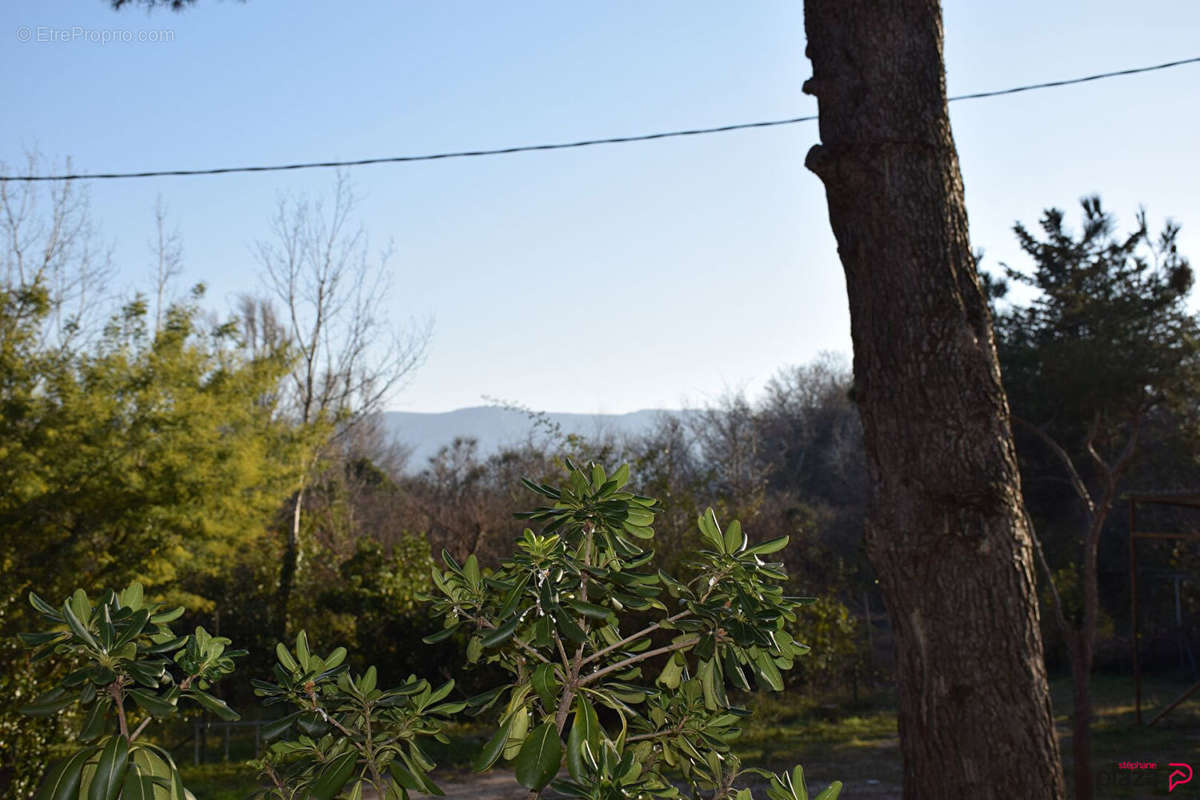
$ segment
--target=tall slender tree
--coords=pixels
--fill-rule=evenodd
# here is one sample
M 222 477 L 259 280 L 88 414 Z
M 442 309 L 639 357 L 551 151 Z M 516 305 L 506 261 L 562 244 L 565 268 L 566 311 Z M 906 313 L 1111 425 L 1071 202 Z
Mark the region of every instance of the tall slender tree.
M 936 0 L 805 0 L 808 53 L 815 71 L 804 90 L 818 98 L 821 143 L 810 150 L 805 163 L 825 184 L 829 214 L 846 277 L 854 348 L 855 397 L 862 418 L 871 490 L 866 539 L 897 638 L 897 668 L 900 687 L 899 727 L 907 798 L 1062 798 L 1065 790 L 1048 695 L 1033 571 L 1032 541 L 1023 505 L 1006 399 L 995 352 L 989 314 L 969 240 L 962 181 L 948 117 L 940 6 Z
M 422 361 L 431 328 L 409 328 L 391 324 L 386 304 L 390 277 L 387 250 L 376 257 L 371 253 L 366 232 L 355 220 L 357 198 L 347 176 L 339 172 L 329 204 L 302 198 L 281 198 L 272 221 L 272 238 L 258 241 L 256 251 L 268 297 L 242 299 L 243 326 L 252 340 L 268 343 L 284 335 L 297 354 L 284 399 L 293 420 L 305 429 L 325 429 L 329 434 L 318 439 L 301 470 L 302 479 L 292 499 L 277 597 L 277 625 L 286 629 L 289 603 L 303 558 L 302 519 L 306 488 L 335 438 L 382 408 L 383 404 Z

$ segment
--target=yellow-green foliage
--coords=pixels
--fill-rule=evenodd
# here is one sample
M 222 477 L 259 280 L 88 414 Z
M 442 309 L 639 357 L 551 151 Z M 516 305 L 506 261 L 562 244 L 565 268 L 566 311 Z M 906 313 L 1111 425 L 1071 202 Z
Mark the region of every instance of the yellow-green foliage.
M 11 303 L 0 309 L 5 337 L 0 353 L 6 377 L 0 409 L 0 565 L 5 594 L 19 594 L 34 580 L 47 592 L 63 590 L 55 580 L 92 584 L 138 578 L 151 587 L 188 586 L 188 579 L 212 573 L 254 542 L 299 479 L 297 448 L 303 445 L 304 434 L 278 420 L 271 400 L 287 368 L 285 352 L 253 357 L 238 349 L 231 328 L 204 329 L 193 304 L 171 307 L 158 331 L 147 331 L 146 304 L 136 300 L 111 322 L 99 343 L 85 351 L 42 350 L 29 330 L 37 323 L 37 309 L 21 314 Z M 208 608 L 213 598 L 188 596 L 193 607 Z
M 798 660 L 799 671 L 807 683 L 815 688 L 848 684 L 851 671 L 861 668 L 864 654 L 863 636 L 858 621 L 844 604 L 831 597 L 819 597 L 812 602 L 797 608 L 795 630 L 798 638 L 812 649 L 804 658 Z
M 300 450 L 310 446 L 310 433 L 281 419 L 274 401 L 289 364 L 286 351 L 251 354 L 239 347 L 233 328 L 206 326 L 194 301 L 169 308 L 156 330 L 143 301 L 129 303 L 96 340 L 65 346 L 44 335 L 52 305 L 43 286 L 0 285 L 0 598 L 24 597 L 32 588 L 49 596 L 65 595 L 76 585 L 105 585 L 140 579 L 152 594 L 202 610 L 213 606 L 210 577 L 262 549 L 261 542 L 280 506 L 300 481 Z M 17 784 L 27 783 L 43 762 L 32 739 L 26 752 L 0 748 L 0 774 L 14 766 Z M 25 657 L 4 649 L 0 654 L 3 693 L 19 692 L 32 671 Z M 0 638 L 30 627 L 27 611 L 13 605 L 0 615 Z M 2 711 L 0 732 L 13 721 Z
M 336 575 L 326 578 L 324 586 L 310 585 L 301 593 L 306 600 L 298 606 L 296 616 L 302 626 L 327 638 L 336 637 L 352 649 L 352 661 L 361 660 L 363 664 L 380 663 L 388 675 L 403 675 L 410 671 L 427 672 L 435 666 L 426 657 L 433 652 L 427 647 L 411 648 L 411 642 L 423 635 L 431 623 L 421 608 L 421 598 L 432 590 L 431 571 L 434 565 L 427 539 L 422 535 L 403 532 L 388 549 L 369 537 L 359 538 L 352 555 L 341 562 Z

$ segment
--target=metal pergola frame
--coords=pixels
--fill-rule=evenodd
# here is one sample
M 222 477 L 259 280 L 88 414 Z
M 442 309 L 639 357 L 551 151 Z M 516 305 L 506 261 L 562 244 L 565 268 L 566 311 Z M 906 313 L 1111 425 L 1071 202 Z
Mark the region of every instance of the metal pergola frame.
M 1157 505 L 1200 510 L 1200 493 L 1143 493 L 1129 495 L 1129 531 L 1132 641 L 1131 645 L 1135 684 L 1136 723 L 1142 724 L 1142 680 L 1138 649 L 1140 630 L 1138 611 L 1137 578 L 1137 553 L 1136 544 L 1138 539 L 1158 539 L 1200 541 L 1200 532 L 1177 533 L 1138 531 L 1136 525 L 1136 510 L 1138 505 Z M 1147 725 L 1153 726 L 1200 689 L 1200 682 L 1197 682 L 1156 715 Z

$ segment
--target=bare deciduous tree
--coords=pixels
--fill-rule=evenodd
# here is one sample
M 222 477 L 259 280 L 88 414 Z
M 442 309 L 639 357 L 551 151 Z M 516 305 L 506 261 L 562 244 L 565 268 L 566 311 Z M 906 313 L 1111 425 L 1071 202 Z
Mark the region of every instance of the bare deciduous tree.
M 767 470 L 760 451 L 762 446 L 756 424 L 756 412 L 743 392 L 728 390 L 716 402 L 698 410 L 688 418 L 691 435 L 698 446 L 701 459 L 716 470 L 714 490 L 723 496 L 737 499 L 740 505 L 737 512 L 741 519 L 752 520 L 767 482 Z
M 155 308 L 154 315 L 156 332 L 161 327 L 164 313 L 174 299 L 171 295 L 172 282 L 183 273 L 183 250 L 181 236 L 177 228 L 168 230 L 168 211 L 161 195 L 156 198 L 154 213 L 155 219 L 155 237 L 147 244 L 154 258 L 152 278 L 155 292 Z
M 0 285 L 9 288 L 39 287 L 45 291 L 51 309 L 42 332 L 44 345 L 52 343 L 64 348 L 94 332 L 95 323 L 104 316 L 88 312 L 100 304 L 112 273 L 111 250 L 100 243 L 92 220 L 89 195 L 84 185 L 69 181 L 42 183 L 0 181 Z M 32 152 L 26 159 L 26 173 L 39 174 L 40 157 Z M 14 172 L 0 162 L 0 172 Z M 68 160 L 63 171 L 72 171 Z
M 242 299 L 241 314 L 246 332 L 261 344 L 286 335 L 297 357 L 285 406 L 300 426 L 325 426 L 329 432 L 321 444 L 327 446 L 376 412 L 416 369 L 423 358 L 431 326 L 394 325 L 388 317 L 390 247 L 373 256 L 365 229 L 355 218 L 358 200 L 347 176 L 339 173 L 329 202 L 301 197 L 281 198 L 271 221 L 272 237 L 258 242 L 254 252 L 261 266 L 267 297 Z M 305 488 L 300 486 L 294 498 L 278 593 L 280 624 L 285 624 L 287 607 L 301 561 L 301 518 Z M 304 474 L 311 476 L 327 447 L 314 448 Z

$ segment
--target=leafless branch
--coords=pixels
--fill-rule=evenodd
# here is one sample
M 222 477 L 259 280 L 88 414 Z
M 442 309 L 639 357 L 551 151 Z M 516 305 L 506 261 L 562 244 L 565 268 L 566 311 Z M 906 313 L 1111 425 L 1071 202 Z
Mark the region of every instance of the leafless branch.
M 1025 512 L 1025 523 L 1030 535 L 1037 561 L 1041 568 L 1052 598 L 1052 604 L 1056 622 L 1065 639 L 1070 642 L 1075 631 L 1068 624 L 1054 577 L 1044 553 L 1042 545 L 1031 518 Z
M 101 245 L 91 217 L 90 200 L 86 187 L 77 183 L 64 181 L 42 186 L 28 182 L 0 184 L 0 284 L 9 287 L 41 286 L 49 293 L 50 311 L 41 333 L 42 344 L 62 347 L 95 334 L 104 315 L 93 313 L 96 305 L 102 302 L 112 272 L 111 249 Z M 26 169 L 32 174 L 37 172 L 40 156 L 31 152 L 26 158 Z M 0 162 L 0 168 L 10 171 L 8 167 Z
M 1083 503 L 1089 516 L 1094 514 L 1095 506 L 1092 496 L 1083 480 L 1079 474 L 1072 458 L 1061 445 L 1042 428 L 1014 414 L 1011 418 L 1033 433 L 1060 459 L 1067 471 L 1073 488 Z
M 155 211 L 155 238 L 148 244 L 155 260 L 154 265 L 153 280 L 155 288 L 155 332 L 159 331 L 162 325 L 163 314 L 172 301 L 170 294 L 171 283 L 182 273 L 182 241 L 178 229 L 167 231 L 167 209 L 161 195 L 156 198 Z
M 602 677 L 613 672 L 622 670 L 642 661 L 656 656 L 674 652 L 695 645 L 700 638 L 695 636 L 689 636 L 679 641 L 629 657 L 581 677 L 577 682 L 579 687 L 584 687 L 593 683 Z
M 359 202 L 345 174 L 339 174 L 330 201 L 311 201 L 305 198 L 281 198 L 272 219 L 272 239 L 257 242 L 256 257 L 263 268 L 266 292 L 284 308 L 281 316 L 299 360 L 292 377 L 294 414 L 304 423 L 320 419 L 339 421 L 343 430 L 380 409 L 389 397 L 421 364 L 430 335 L 429 326 L 396 326 L 389 321 L 386 305 L 390 289 L 390 246 L 373 257 L 365 229 L 353 221 Z

